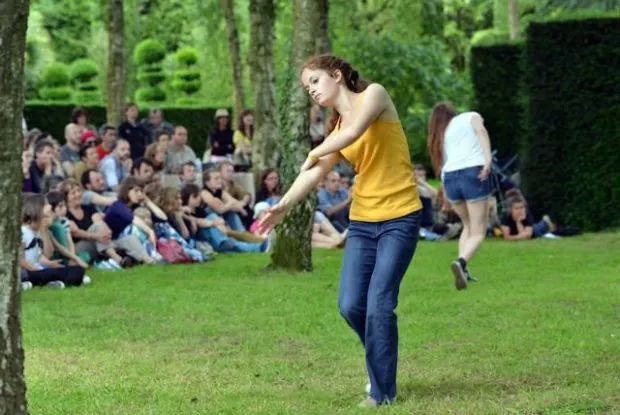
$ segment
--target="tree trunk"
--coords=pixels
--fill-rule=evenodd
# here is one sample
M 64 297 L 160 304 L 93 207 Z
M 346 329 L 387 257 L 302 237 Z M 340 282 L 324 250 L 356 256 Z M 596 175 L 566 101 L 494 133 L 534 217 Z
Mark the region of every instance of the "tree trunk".
M 281 113 L 282 143 L 283 147 L 280 171 L 285 189 L 289 187 L 297 176 L 298 170 L 310 150 L 309 123 L 309 114 L 310 104 L 308 95 L 299 81 L 298 71 L 304 61 L 316 52 L 316 41 L 321 25 L 321 0 L 295 0 L 294 29 L 290 65 L 285 91 L 289 93 L 282 102 Z M 271 267 L 302 271 L 312 270 L 312 260 L 311 237 L 316 198 L 313 190 L 308 197 L 296 205 L 287 216 L 281 225 L 276 228 L 277 236 L 271 259 Z
M 27 414 L 26 387 L 24 376 L 24 352 L 22 346 L 22 337 L 20 316 L 21 306 L 20 283 L 18 268 L 19 249 L 20 243 L 21 190 L 23 181 L 21 165 L 21 154 L 23 147 L 23 137 L 21 127 L 24 102 L 23 90 L 24 82 L 24 62 L 26 39 L 26 31 L 29 9 L 29 0 L 1 0 L 0 8 L 0 98 L 0 162 L 0 233 L 2 237 L 0 243 L 0 415 L 14 415 Z
M 124 23 L 123 0 L 108 0 L 108 68 L 107 91 L 107 123 L 117 126 L 124 118 L 125 73 L 124 60 Z
M 520 24 L 519 7 L 518 0 L 508 0 L 508 22 L 510 39 L 513 40 L 520 38 Z
M 254 120 L 255 128 L 253 140 L 253 152 L 252 159 L 255 171 L 258 176 L 265 168 L 277 166 L 279 155 L 277 149 L 278 129 L 275 67 L 273 51 L 274 39 L 275 12 L 273 0 L 250 0 L 249 6 L 250 22 L 250 44 L 249 63 L 254 94 Z
M 323 53 L 327 53 L 331 51 L 331 44 L 329 34 L 329 24 L 328 20 L 329 12 L 329 0 L 318 0 L 320 4 L 320 20 L 318 33 L 317 37 L 317 42 L 316 53 L 322 54 Z
M 234 106 L 234 117 L 233 126 L 238 120 L 241 113 L 245 107 L 245 97 L 243 83 L 243 69 L 241 62 L 239 38 L 232 0 L 221 0 L 221 5 L 224 15 L 227 27 L 228 37 L 229 52 L 232 69 L 232 77 L 234 92 L 233 96 Z

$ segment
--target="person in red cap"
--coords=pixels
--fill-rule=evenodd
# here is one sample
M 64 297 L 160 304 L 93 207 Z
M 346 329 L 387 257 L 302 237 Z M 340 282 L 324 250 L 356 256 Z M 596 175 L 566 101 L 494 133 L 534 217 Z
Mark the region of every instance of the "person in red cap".
M 90 130 L 86 130 L 81 134 L 80 139 L 83 147 L 84 145 L 95 143 L 97 139 L 97 138 L 96 134 L 92 131 Z

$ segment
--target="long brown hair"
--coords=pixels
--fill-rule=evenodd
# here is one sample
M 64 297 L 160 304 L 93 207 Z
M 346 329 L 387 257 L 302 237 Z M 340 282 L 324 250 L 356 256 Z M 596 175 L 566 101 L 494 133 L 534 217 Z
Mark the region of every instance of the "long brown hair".
M 344 59 L 332 54 L 319 54 L 308 59 L 302 66 L 300 73 L 305 69 L 310 69 L 314 70 L 321 69 L 333 76 L 336 70 L 341 71 L 347 88 L 354 92 L 359 93 L 365 90 L 368 86 L 370 82 L 364 79 L 360 78 L 359 73 Z M 340 115 L 333 107 L 326 125 L 325 135 L 331 133 L 335 127 Z
M 443 146 L 445 131 L 451 119 L 458 114 L 456 110 L 451 102 L 446 101 L 436 104 L 431 113 L 428 125 L 428 149 L 436 176 L 440 174 L 441 169 L 443 162 Z
M 238 124 L 237 129 L 245 135 L 246 135 L 246 127 L 244 121 L 243 123 L 243 118 L 247 115 L 253 115 L 253 111 L 248 109 L 244 110 L 243 110 L 239 116 Z M 254 129 L 254 125 L 253 124 L 249 126 L 249 133 L 248 138 L 251 139 L 253 138 Z
M 180 192 L 177 188 L 171 187 L 165 187 L 162 192 L 161 196 L 160 207 L 167 215 L 172 215 L 176 213 L 180 208 L 182 203 L 178 201 L 180 196 Z

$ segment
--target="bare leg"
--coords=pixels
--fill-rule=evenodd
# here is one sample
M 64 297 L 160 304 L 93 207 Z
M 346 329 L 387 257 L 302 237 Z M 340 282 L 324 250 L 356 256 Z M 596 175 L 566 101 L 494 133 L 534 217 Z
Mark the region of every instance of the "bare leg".
M 339 240 L 335 240 L 326 235 L 320 234 L 322 233 L 313 232 L 312 237 L 312 246 L 319 248 L 326 248 L 331 249 L 335 248 L 339 245 L 340 241 Z
M 459 254 L 467 261 L 469 261 L 477 251 L 486 237 L 488 214 L 488 199 L 475 202 L 467 203 L 467 209 L 470 221 L 470 228 L 467 242 L 463 248 L 463 251 Z
M 486 236 L 486 232 L 488 215 L 488 198 L 480 201 L 454 204 L 453 208 L 463 223 L 463 230 L 459 242 L 459 258 L 450 265 L 455 278 L 455 285 L 458 290 L 466 288 L 469 277 L 467 267 L 467 263 L 479 248 Z
M 459 240 L 459 251 L 458 256 L 462 258 L 470 233 L 470 220 L 466 204 L 465 202 L 461 202 L 452 205 L 453 210 L 457 213 L 463 224 L 463 228 Z

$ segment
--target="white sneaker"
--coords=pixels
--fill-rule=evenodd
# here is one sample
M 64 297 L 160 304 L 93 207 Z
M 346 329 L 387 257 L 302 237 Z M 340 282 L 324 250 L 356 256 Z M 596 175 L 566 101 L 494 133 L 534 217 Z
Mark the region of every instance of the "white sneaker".
M 82 283 L 82 285 L 87 285 L 91 284 L 92 281 L 90 277 L 86 275 L 84 275 Z
M 33 288 L 33 284 L 29 281 L 24 281 L 22 282 L 21 283 L 21 289 L 22 291 L 26 291 L 31 289 Z
M 47 282 L 46 287 L 56 289 L 63 289 L 65 288 L 65 284 L 61 281 L 52 281 L 48 283 Z

